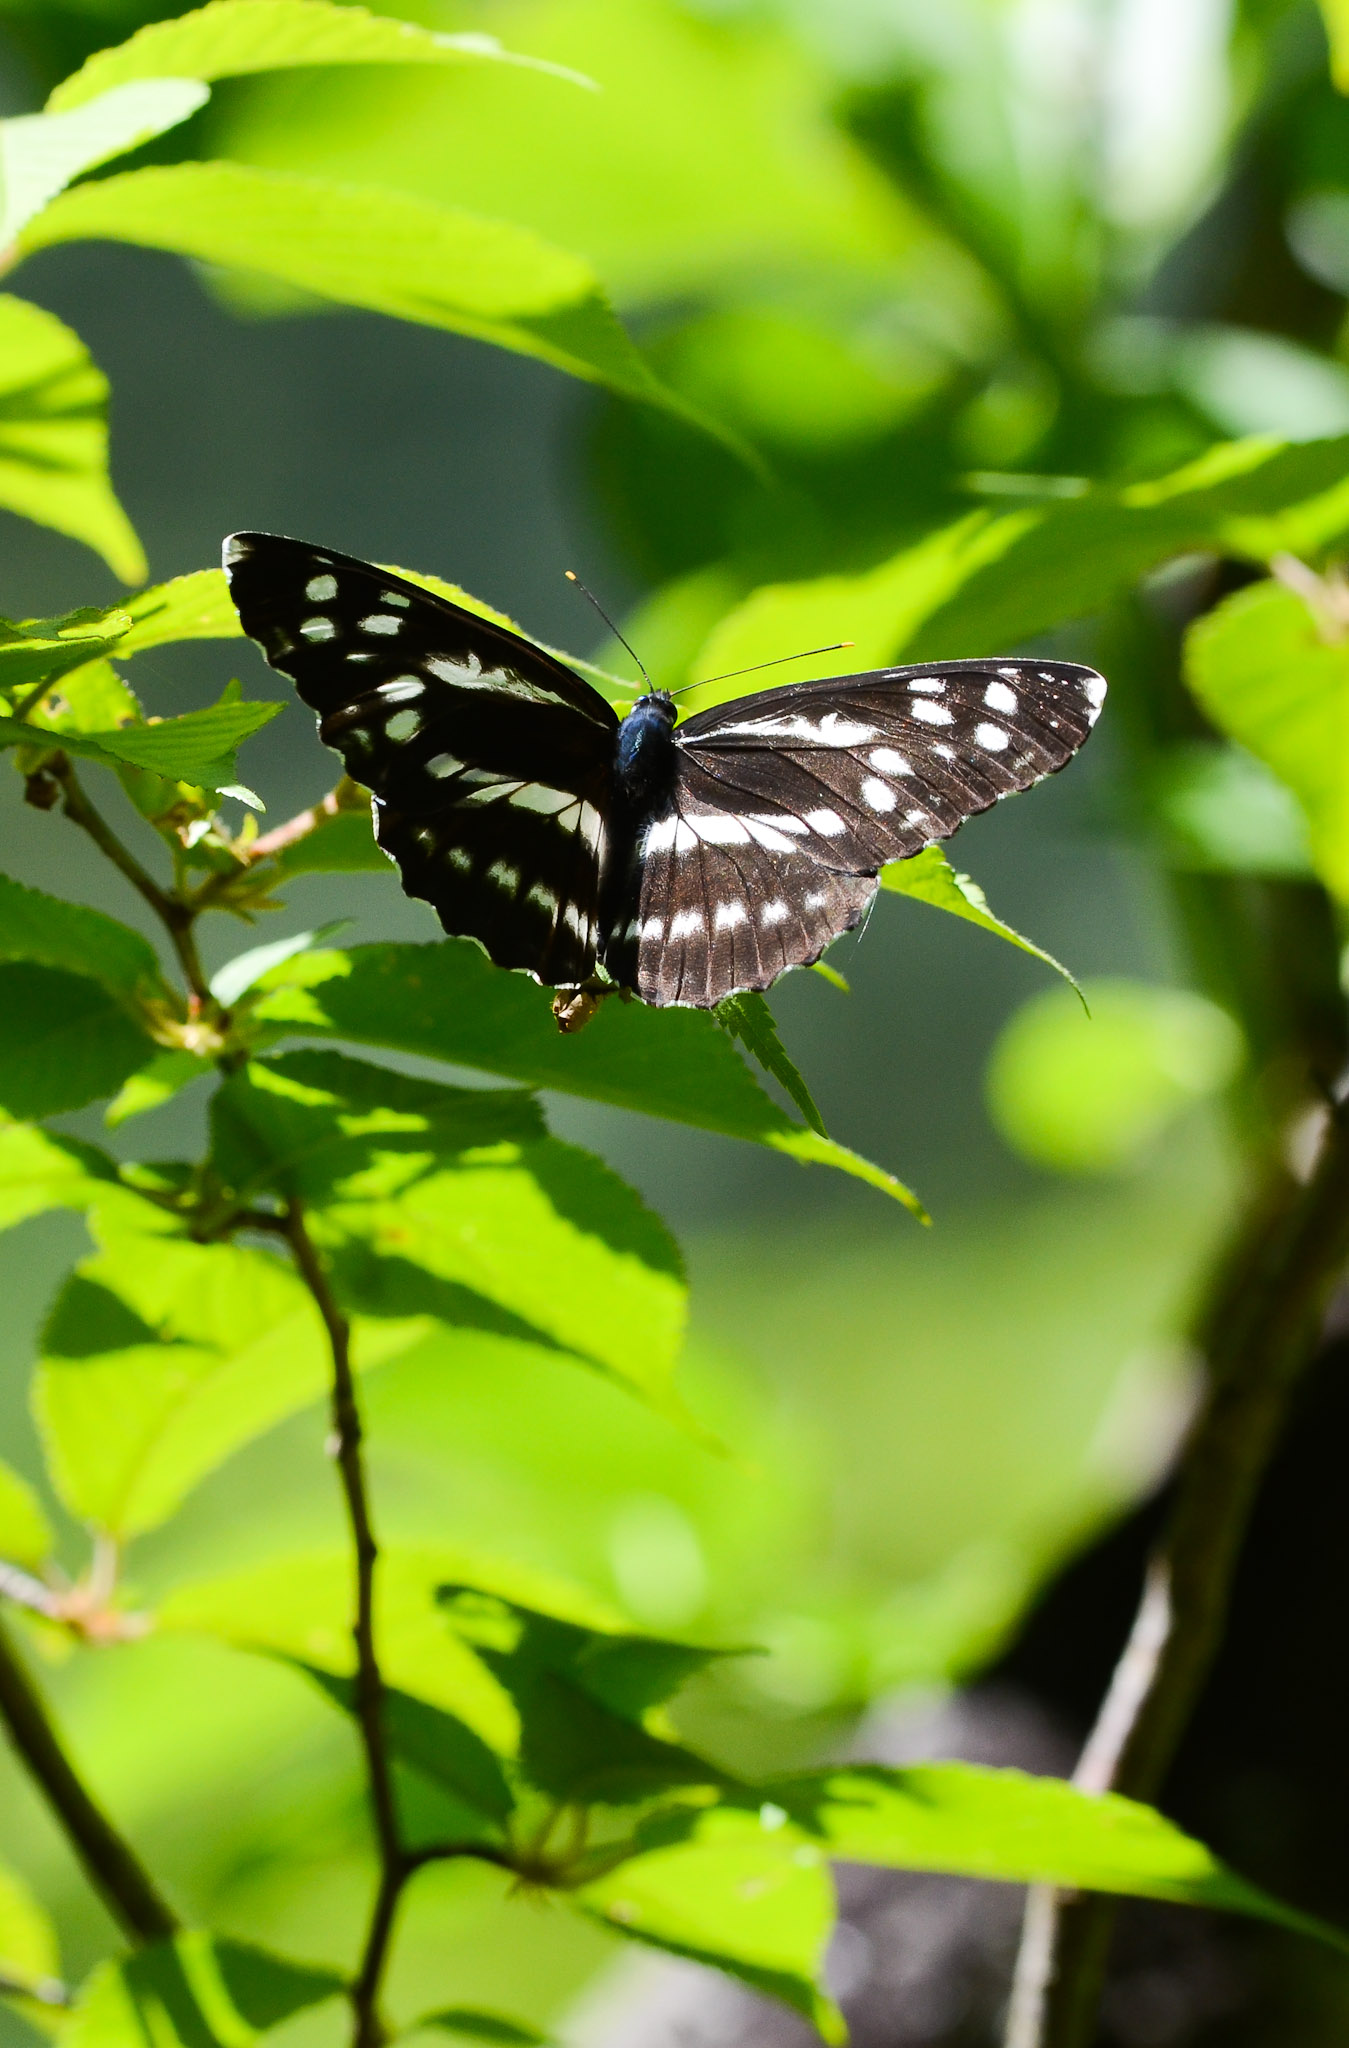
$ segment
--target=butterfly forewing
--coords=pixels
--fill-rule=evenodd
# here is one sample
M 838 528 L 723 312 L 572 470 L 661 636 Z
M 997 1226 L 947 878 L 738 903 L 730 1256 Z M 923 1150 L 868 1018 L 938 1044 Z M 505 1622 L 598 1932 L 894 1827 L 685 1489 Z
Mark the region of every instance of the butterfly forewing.
M 327 549 L 269 535 L 237 534 L 226 543 L 224 565 L 245 630 L 318 714 L 320 735 L 339 752 L 350 776 L 372 790 L 378 843 L 396 860 L 407 892 L 431 902 L 448 931 L 477 938 L 499 965 L 524 968 L 551 985 L 583 980 L 595 965 L 600 877 L 617 720 L 605 700 L 561 663 L 513 633 L 395 575 Z

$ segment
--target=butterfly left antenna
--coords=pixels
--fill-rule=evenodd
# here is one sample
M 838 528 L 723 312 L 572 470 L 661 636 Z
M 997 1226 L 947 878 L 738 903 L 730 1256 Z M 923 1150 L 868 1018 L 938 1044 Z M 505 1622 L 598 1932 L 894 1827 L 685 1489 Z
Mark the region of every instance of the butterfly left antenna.
M 640 670 L 650 690 L 654 691 L 655 687 L 645 665 L 596 597 L 573 571 L 567 570 L 563 575 L 576 585 L 617 639 L 630 655 Z

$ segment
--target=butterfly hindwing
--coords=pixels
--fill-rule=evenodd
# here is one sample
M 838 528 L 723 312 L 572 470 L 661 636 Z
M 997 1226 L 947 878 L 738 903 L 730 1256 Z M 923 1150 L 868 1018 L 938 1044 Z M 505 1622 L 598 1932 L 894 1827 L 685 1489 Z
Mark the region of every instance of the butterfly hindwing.
M 431 902 L 448 931 L 477 938 L 498 965 L 525 968 L 550 985 L 584 980 L 595 966 L 600 876 L 617 719 L 605 700 L 561 663 L 512 632 L 391 573 L 338 553 L 275 536 L 238 533 L 225 544 L 226 574 L 245 629 L 319 716 L 320 736 L 340 753 L 349 776 L 372 790 L 378 843 L 396 860 L 407 892 Z

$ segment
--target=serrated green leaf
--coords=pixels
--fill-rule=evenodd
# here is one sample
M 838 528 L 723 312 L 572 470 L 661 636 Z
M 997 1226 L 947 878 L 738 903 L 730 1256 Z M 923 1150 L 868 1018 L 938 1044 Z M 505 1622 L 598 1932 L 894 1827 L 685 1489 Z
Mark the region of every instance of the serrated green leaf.
M 60 732 L 62 751 L 112 766 L 125 765 L 216 792 L 236 782 L 235 752 L 241 743 L 275 717 L 283 707 L 276 702 L 221 702 L 214 706 L 154 723 L 122 726 L 112 730 L 89 733 Z M 0 747 L 14 745 L 41 745 L 40 728 L 0 716 Z
M 629 1632 L 625 1620 L 591 1594 L 542 1572 L 459 1548 L 384 1545 L 376 1582 L 376 1630 L 382 1671 L 389 1686 L 440 1708 L 466 1724 L 500 1756 L 513 1757 L 519 1746 L 519 1717 L 507 1691 L 468 1644 L 450 1628 L 436 1604 L 437 1589 L 447 1583 L 465 1585 L 597 1631 Z M 161 1606 L 157 1623 L 163 1631 L 205 1633 L 248 1651 L 286 1655 L 340 1676 L 352 1674 L 353 1567 L 350 1551 L 292 1555 L 224 1577 L 178 1587 Z
M 255 1017 L 270 1034 L 336 1037 L 446 1060 L 527 1083 L 622 1106 L 768 1146 L 803 1161 L 840 1168 L 916 1209 L 916 1198 L 896 1179 L 842 1146 L 794 1123 L 763 1091 L 709 1014 L 608 1001 L 582 1033 L 563 1036 L 552 1018 L 550 995 L 524 976 L 496 970 L 472 941 L 448 941 L 433 945 L 376 946 L 305 954 L 264 979 Z
M 770 1810 L 834 1858 L 895 1868 L 953 1873 L 977 1878 L 1146 1897 L 1246 1914 L 1302 1931 L 1349 1953 L 1349 1936 L 1281 1904 L 1233 1874 L 1207 1848 L 1148 1806 L 1113 1794 L 1090 1795 L 1061 1780 L 969 1764 L 947 1763 L 893 1769 L 869 1765 L 805 1774 L 759 1788 Z
M 521 1091 L 453 1088 L 399 1074 L 331 1052 L 301 1052 L 253 1062 L 226 1081 L 212 1100 L 212 1166 L 231 1196 L 246 1204 L 268 1194 L 313 1204 L 390 1199 L 438 1166 L 457 1160 L 466 1152 L 536 1143 L 545 1137 L 542 1116 L 532 1096 Z
M 639 1829 L 640 1852 L 614 1870 L 579 1889 L 574 1896 L 584 1909 L 627 1937 L 718 1968 L 802 2013 L 830 2043 L 846 2039 L 841 2017 L 822 1988 L 824 1954 L 835 1918 L 835 1895 L 823 1853 L 796 1833 L 764 1827 L 757 1813 L 724 1807 L 671 1821 L 660 1817 Z
M 122 640 L 131 626 L 130 612 L 116 607 L 107 609 L 82 608 L 58 618 L 12 622 L 0 620 L 0 688 L 11 700 L 10 708 L 25 709 L 41 682 L 54 682 L 102 656 Z M 0 316 L 0 345 L 3 341 L 3 324 Z M 41 715 L 35 703 L 34 715 Z
M 29 714 L 31 723 L 45 731 L 93 732 L 104 731 L 144 719 L 135 695 L 106 659 L 87 661 L 58 681 Z M 120 656 L 124 642 L 119 639 L 116 649 Z
M 209 95 L 205 87 L 186 76 L 163 76 L 142 81 L 112 84 L 75 110 L 22 115 L 0 121 L 0 246 L 8 248 L 28 221 L 78 176 L 107 161 L 137 147 L 181 123 L 204 104 Z
M 933 845 L 904 861 L 893 863 L 881 871 L 880 885 L 889 892 L 905 895 L 976 924 L 1045 963 L 1081 994 L 1072 973 L 1052 956 L 1003 922 L 991 910 L 981 887 L 968 876 L 956 871 L 938 846 Z
M 117 1180 L 117 1167 L 111 1158 L 81 1141 L 40 1129 L 28 1123 L 10 1121 L 0 1114 L 0 1229 L 8 1228 L 28 1217 L 58 1207 L 85 1208 Z
M 156 1050 L 154 1042 L 131 1017 L 122 1001 L 90 978 L 23 961 L 0 966 L 0 1108 L 19 1118 L 51 1116 L 116 1093 L 131 1074 L 146 1064 Z
M 169 997 L 154 948 L 141 935 L 100 912 L 53 897 L 0 875 L 0 960 L 26 960 L 85 976 L 129 1001 Z
M 60 1977 L 60 1959 L 56 1933 L 49 1916 L 17 1874 L 0 1865 L 0 1976 L 37 1993 Z
M 146 573 L 141 545 L 112 489 L 108 474 L 107 381 L 78 337 L 52 314 L 15 296 L 0 294 L 0 506 L 81 542 L 97 552 L 124 582 L 135 583 Z
M 33 1487 L 8 1465 L 0 1460 L 0 1560 L 32 1569 L 39 1567 L 50 1557 L 54 1548 L 54 1535 Z M 0 1969 L 4 1969 L 4 1873 L 0 1870 Z
M 412 23 L 373 14 L 361 6 L 331 5 L 325 0 L 213 0 L 173 20 L 151 23 L 120 45 L 100 51 L 54 89 L 47 104 L 51 110 L 79 106 L 123 81 L 144 79 L 213 80 L 287 68 L 361 64 L 460 65 L 486 61 L 520 65 L 585 85 L 590 82 L 562 67 L 507 52 L 491 36 L 442 34 Z
M 286 880 L 308 873 L 327 872 L 373 872 L 388 875 L 392 863 L 375 841 L 368 804 L 358 810 L 342 809 L 321 816 L 315 828 L 281 849 L 274 857 L 280 876 Z
M 290 1414 L 324 1396 L 332 1370 L 323 1324 L 307 1291 L 286 1263 L 268 1253 L 227 1245 L 201 1245 L 132 1228 L 124 1212 L 100 1212 L 96 1229 L 104 1248 L 63 1285 L 47 1323 L 32 1397 L 54 1484 L 69 1510 L 109 1534 L 128 1538 L 171 1516 L 192 1487 L 242 1445 Z M 413 1341 L 425 1324 L 362 1325 L 353 1333 L 357 1369 L 380 1362 Z
M 231 601 L 222 570 L 211 568 L 185 574 L 139 591 L 124 606 L 133 623 L 118 651 L 121 659 L 157 646 L 201 638 L 216 639 L 243 637 L 241 622 Z
M 714 1014 L 733 1039 L 739 1040 L 764 1069 L 777 1079 L 800 1110 L 807 1123 L 821 1138 L 828 1140 L 829 1135 L 810 1089 L 781 1042 L 771 1010 L 764 996 L 754 991 L 743 991 L 726 998 L 717 1005 Z
M 85 1986 L 64 2037 L 75 2048 L 175 2048 L 241 2048 L 291 2016 L 344 1990 L 344 1978 L 332 1969 L 292 1963 L 263 1949 L 194 1931 L 100 1964 Z
M 1196 622 L 1185 639 L 1185 675 L 1189 686 L 1213 724 L 1263 762 L 1293 794 L 1306 817 L 1313 865 L 1328 889 L 1343 903 L 1349 899 L 1349 641 L 1317 621 L 1301 595 L 1271 580 L 1242 590 Z
M 29 224 L 17 241 L 20 255 L 68 241 L 111 238 L 281 279 L 333 301 L 452 331 L 541 359 L 555 368 L 676 414 L 705 430 L 705 423 L 659 382 L 622 328 L 588 263 L 510 223 L 489 220 L 399 193 L 216 162 L 147 168 L 89 182 L 62 194 Z
M 856 643 L 856 668 L 1007 651 L 1053 626 L 1094 612 L 1157 565 L 1181 553 L 1207 547 L 1264 560 L 1280 549 L 1316 549 L 1349 532 L 1349 438 L 1290 444 L 1265 437 L 1220 445 L 1177 472 L 1128 486 L 1101 486 L 1069 500 L 999 514 L 975 512 L 864 573 L 767 586 L 755 591 L 720 623 L 700 652 L 693 673 L 719 675 L 847 635 Z M 739 693 L 725 684 L 710 686 L 690 699 L 700 707 Z M 832 673 L 831 657 L 801 664 L 800 678 Z

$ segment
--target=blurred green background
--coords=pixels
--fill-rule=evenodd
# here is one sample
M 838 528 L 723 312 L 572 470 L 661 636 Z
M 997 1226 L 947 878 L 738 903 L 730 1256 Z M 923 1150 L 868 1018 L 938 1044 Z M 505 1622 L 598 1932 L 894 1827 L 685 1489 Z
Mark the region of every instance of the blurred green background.
M 969 506 L 1162 470 L 1233 434 L 1349 429 L 1349 364 L 1339 353 L 1349 268 L 1349 107 L 1333 92 L 1316 9 L 1279 0 L 613 0 L 436 0 L 397 11 L 581 68 L 604 88 L 593 97 L 530 73 L 302 73 L 223 84 L 185 136 L 199 153 L 395 186 L 524 223 L 591 258 L 663 377 L 763 451 L 764 477 L 689 430 L 500 352 L 121 247 L 55 249 L 26 265 L 21 289 L 74 324 L 113 383 L 114 477 L 160 577 L 210 564 L 232 527 L 271 528 L 453 578 L 555 644 L 594 652 L 596 628 L 562 573 L 572 566 L 616 608 L 659 681 L 685 681 L 703 638 L 739 595 L 766 581 L 863 567 Z M 555 1122 L 627 1174 L 681 1236 L 694 1284 L 686 1395 L 729 1452 L 693 1445 L 597 1380 L 486 1340 L 408 1355 L 367 1382 L 379 1520 L 388 1535 L 477 1546 L 581 1580 L 646 1624 L 766 1647 L 684 1702 L 688 1731 L 747 1765 L 816 1755 L 870 1699 L 959 1679 L 993 1656 L 1043 1577 L 1162 1471 L 1190 1397 L 1178 1330 L 1234 1199 L 1235 1160 L 1216 1100 L 1243 1057 L 1239 1032 L 1198 995 L 1173 877 L 1136 811 L 1126 702 L 1070 774 L 969 825 L 954 851 L 1000 912 L 1088 983 L 1094 1025 L 1037 962 L 917 903 L 884 897 L 864 933 L 835 950 L 852 994 L 794 975 L 773 1004 L 834 1133 L 903 1175 L 935 1212 L 930 1234 L 873 1193 L 754 1150 L 567 1102 Z M 51 1685 L 89 1776 L 195 1916 L 301 1955 L 342 1957 L 354 1938 L 366 1875 L 355 1749 L 293 1678 L 220 1648 L 169 1638 L 52 1665 Z M 426 1878 L 409 1908 L 394 2005 L 493 2000 L 546 2019 L 608 1956 L 608 1939 L 459 1868 Z M 317 1410 L 235 1457 L 132 1562 L 146 1593 L 329 1539 L 338 1513 Z M 171 10 L 125 0 L 0 7 L 2 111 L 27 111 L 86 53 Z M 36 1328 L 79 1229 L 47 1219 L 0 1239 L 0 1424 L 7 1456 L 37 1472 L 23 1392 Z M 31 1792 L 0 1757 L 4 1847 L 55 1904 L 75 1976 L 109 1934 Z M 77 547 L 1 514 L 0 611 L 25 616 L 115 597 L 111 577 Z M 22 808 L 16 786 L 0 809 L 0 867 L 135 921 L 136 909 L 59 820 Z M 433 916 L 381 876 L 302 879 L 276 933 L 347 918 L 352 937 L 433 937 Z M 235 672 L 251 695 L 282 693 L 253 650 L 213 647 L 142 657 L 137 678 L 154 710 L 205 702 Z M 276 821 L 332 780 L 307 714 L 293 705 L 242 758 Z M 159 1114 L 156 1149 L 172 1154 L 195 1130 L 191 1095 Z M 1055 649 L 1109 664 L 1112 624 Z M 1173 630 L 1161 588 L 1141 616 L 1162 648 Z

